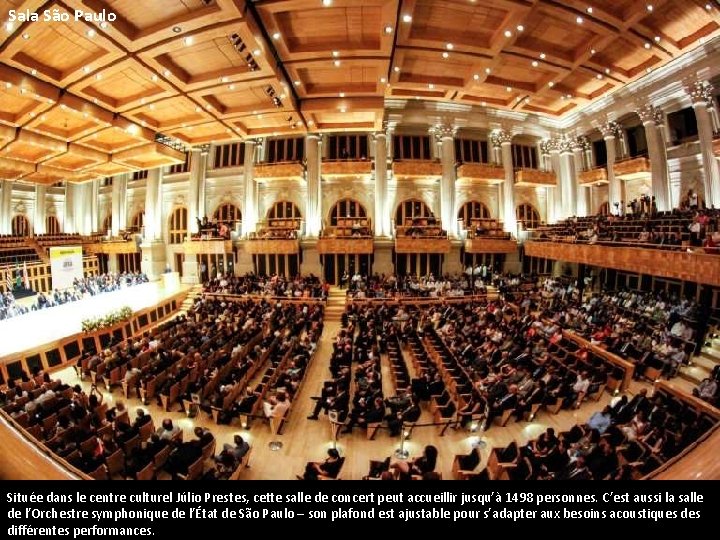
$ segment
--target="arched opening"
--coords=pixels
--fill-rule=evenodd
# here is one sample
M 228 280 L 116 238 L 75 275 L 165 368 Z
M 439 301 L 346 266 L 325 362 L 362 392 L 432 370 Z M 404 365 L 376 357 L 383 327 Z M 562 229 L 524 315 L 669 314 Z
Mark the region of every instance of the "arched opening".
M 255 235 L 251 234 L 251 238 L 295 240 L 302 225 L 302 215 L 297 205 L 289 201 L 278 201 L 271 206 L 266 213 L 266 219 Z M 287 276 L 293 276 L 299 274 L 300 262 L 300 253 L 286 254 L 280 254 L 273 252 L 253 254 L 253 260 L 255 272 L 260 275 L 270 275 L 275 274 Z
M 31 232 L 29 222 L 26 216 L 19 214 L 12 218 L 11 230 L 13 236 L 18 236 L 23 237 L 30 236 Z
M 177 207 L 171 214 L 169 222 L 169 244 L 180 244 L 184 242 L 188 232 L 188 211 L 186 207 Z
M 61 234 L 61 230 L 59 221 L 55 215 L 51 215 L 46 217 L 46 227 L 45 231 L 47 235 L 57 235 Z
M 395 213 L 395 226 L 412 226 L 414 219 L 434 217 L 433 213 L 429 206 L 424 202 L 418 199 L 409 199 L 401 202 L 398 206 Z
M 525 203 L 516 207 L 516 217 L 518 224 L 520 224 L 523 229 L 528 230 L 536 228 L 541 225 L 540 215 L 533 205 Z
M 330 210 L 328 221 L 330 225 L 323 230 L 323 235 L 352 239 L 372 236 L 371 223 L 368 217 L 366 208 L 356 200 L 346 198 L 337 201 Z M 357 273 L 363 276 L 371 275 L 372 261 L 372 253 L 334 253 L 323 255 L 322 260 L 324 277 L 327 282 L 336 284 L 341 283 L 342 277 L 347 271 L 348 277 Z
M 468 229 L 473 225 L 473 220 L 482 220 L 491 219 L 491 214 L 489 208 L 484 203 L 477 201 L 468 201 L 462 205 L 458 213 L 458 220 L 463 222 L 464 229 Z
M 301 219 L 302 215 L 299 208 L 295 203 L 288 201 L 278 201 L 267 211 L 267 220 L 284 219 Z
M 144 216 L 145 214 L 144 210 L 139 210 L 133 217 L 131 221 L 131 232 L 138 233 L 142 232 L 144 225 Z
M 223 203 L 217 207 L 213 214 L 213 221 L 219 224 L 224 224 L 232 230 L 237 230 L 237 226 L 242 222 L 242 214 L 240 208 L 231 203 Z
M 111 233 L 112 225 L 112 216 L 113 215 L 109 214 L 103 219 L 102 224 L 101 231 L 105 234 L 109 234 Z

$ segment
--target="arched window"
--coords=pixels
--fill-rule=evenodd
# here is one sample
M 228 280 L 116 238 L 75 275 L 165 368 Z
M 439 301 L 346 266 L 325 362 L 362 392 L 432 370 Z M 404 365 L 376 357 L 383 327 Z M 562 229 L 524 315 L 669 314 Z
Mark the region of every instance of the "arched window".
M 103 219 L 101 231 L 105 234 L 112 229 L 112 216 L 113 215 L 109 214 Z
M 172 213 L 170 217 L 169 228 L 169 240 L 170 244 L 179 244 L 184 242 L 188 232 L 188 210 L 184 207 L 177 207 Z
M 215 211 L 213 215 L 213 220 L 217 222 L 229 223 L 234 226 L 237 223 L 242 221 L 242 217 L 241 210 L 235 205 L 231 203 L 222 203 Z
M 530 204 L 521 204 L 516 209 L 516 219 L 524 229 L 533 229 L 537 227 L 541 224 L 540 216 L 536 209 Z
M 597 214 L 606 216 L 610 214 L 610 209 L 609 202 L 604 202 L 600 207 Z
M 144 210 L 139 210 L 133 217 L 132 222 L 132 231 L 138 233 L 136 232 L 141 232 L 144 225 L 144 214 L 145 214 Z
M 298 219 L 302 218 L 300 210 L 293 202 L 285 201 L 278 201 L 267 211 L 267 219 Z
M 360 203 L 351 199 L 341 199 L 331 208 L 329 216 L 330 226 L 338 226 L 338 220 L 343 220 L 346 218 L 367 218 L 367 212 L 364 206 Z
M 415 218 L 423 218 L 428 217 L 433 214 L 428 205 L 422 201 L 417 199 L 408 199 L 400 203 L 397 208 L 395 218 L 395 222 L 396 226 L 404 226 L 409 219 L 411 221 Z
M 473 219 L 490 219 L 491 215 L 489 209 L 484 203 L 476 201 L 467 201 L 460 209 L 458 216 L 458 220 L 462 220 L 465 228 L 470 228 Z
M 46 234 L 51 235 L 57 235 L 61 233 L 60 225 L 59 221 L 56 216 L 52 215 L 46 217 Z
M 23 215 L 19 214 L 13 217 L 12 222 L 12 236 L 19 236 L 23 237 L 28 236 L 31 234 L 29 222 L 27 218 Z

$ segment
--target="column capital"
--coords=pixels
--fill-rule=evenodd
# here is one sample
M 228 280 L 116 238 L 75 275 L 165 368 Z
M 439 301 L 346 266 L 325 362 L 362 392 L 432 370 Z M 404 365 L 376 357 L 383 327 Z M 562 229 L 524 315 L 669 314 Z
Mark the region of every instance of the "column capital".
M 555 153 L 559 153 L 562 149 L 562 138 L 549 138 L 544 140 L 540 142 L 540 147 L 543 154 Z
M 615 138 L 619 134 L 620 128 L 618 123 L 614 121 L 608 121 L 599 125 L 598 128 L 603 136 L 604 139 Z
M 504 145 L 508 145 L 512 143 L 513 136 L 510 132 L 503 130 L 493 130 L 490 135 L 490 140 L 493 146 L 498 147 Z
M 313 133 L 308 133 L 305 137 L 309 140 L 316 140 L 321 141 L 322 137 L 321 134 Z
M 662 110 L 649 103 L 637 109 L 636 113 L 637 113 L 643 125 L 652 124 L 658 125 L 662 123 L 664 114 Z
M 246 146 L 249 145 L 255 146 L 256 145 L 260 144 L 260 141 L 256 139 L 246 139 L 243 141 Z
M 587 150 L 591 148 L 591 144 L 589 140 L 586 136 L 578 136 L 571 140 L 572 152 L 582 152 Z
M 457 128 L 451 124 L 438 124 L 429 128 L 429 133 L 435 136 L 438 141 L 445 139 L 453 139 L 457 131 Z
M 700 105 L 704 105 L 708 106 L 712 104 L 713 97 L 712 92 L 713 88 L 711 84 L 706 81 L 697 81 L 686 90 L 690 96 L 693 106 Z

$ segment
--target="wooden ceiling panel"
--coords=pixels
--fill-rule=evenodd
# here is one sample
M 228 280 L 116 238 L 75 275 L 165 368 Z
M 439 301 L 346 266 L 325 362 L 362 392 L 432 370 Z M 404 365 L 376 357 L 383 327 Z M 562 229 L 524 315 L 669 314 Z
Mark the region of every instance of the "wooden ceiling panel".
M 298 134 L 303 132 L 303 128 L 300 116 L 294 112 L 275 112 L 266 114 L 260 113 L 228 121 L 229 124 L 245 133 L 250 137 L 257 136 L 279 135 L 286 134 Z
M 20 178 L 35 171 L 35 166 L 31 163 L 5 158 L 7 157 L 1 157 L 5 154 L 0 153 L 0 179 L 7 180 L 15 180 Z
M 27 128 L 64 141 L 74 141 L 111 125 L 113 121 L 113 114 L 95 105 L 75 96 L 65 93 L 52 108 L 34 118 L 26 124 Z
M 430 45 L 434 42 L 451 43 L 454 48 L 489 50 L 494 46 L 493 37 L 501 30 L 508 15 L 508 10 L 496 5 L 472 3 L 464 0 L 440 2 L 429 0 L 420 0 L 415 3 L 415 7 L 412 13 L 412 23 L 408 37 L 400 42 L 404 45 L 425 46 Z
M 541 53 L 550 54 L 563 58 L 573 60 L 588 48 L 588 44 L 598 35 L 591 31 L 586 24 L 578 24 L 558 18 L 549 13 L 542 11 L 537 11 L 525 22 L 523 32 L 518 34 L 515 44 L 519 47 L 525 49 L 535 58 Z
M 88 136 L 81 138 L 77 142 L 85 146 L 104 152 L 111 153 L 118 152 L 141 145 L 154 140 L 154 132 L 146 128 L 143 128 L 121 117 L 118 116 L 113 119 L 112 126 L 94 133 Z
M 121 112 L 171 95 L 175 92 L 169 84 L 135 59 L 129 58 L 90 75 L 72 86 L 71 90 L 114 111 Z
M 287 94 L 288 90 L 273 79 L 268 79 L 241 86 L 235 83 L 224 84 L 194 92 L 189 95 L 204 107 L 211 106 L 213 113 L 220 118 L 287 110 L 292 110 L 291 101 Z M 277 98 L 278 107 L 273 98 Z
M 720 21 L 717 15 L 717 7 L 713 10 L 707 10 L 700 3 L 686 2 L 681 3 L 671 2 L 659 10 L 655 10 L 644 19 L 643 24 L 653 30 L 662 37 L 671 39 L 673 43 L 682 48 L 688 47 L 702 38 L 709 36 L 720 28 Z
M 117 153 L 112 155 L 111 162 L 140 169 L 151 169 L 176 164 L 181 164 L 185 162 L 185 153 L 160 143 L 153 142 Z
M 72 143 L 68 145 L 67 152 L 58 156 L 46 160 L 43 164 L 52 166 L 61 169 L 73 172 L 78 172 L 83 170 L 109 161 L 109 155 L 105 153 L 78 144 Z
M 351 59 L 345 60 L 338 68 L 330 61 L 303 62 L 291 66 L 290 74 L 293 81 L 299 81 L 301 85 L 296 85 L 296 90 L 301 97 L 335 97 L 342 93 L 348 95 L 380 95 L 385 89 L 379 80 L 387 74 L 387 61 L 374 59 Z
M 28 10 L 35 13 L 44 4 L 46 0 L 0 0 L 0 23 L 4 24 L 0 31 L 0 46 L 8 39 L 12 37 L 13 32 L 22 26 L 22 22 L 18 21 L 14 22 L 10 22 L 9 17 L 9 12 L 14 9 L 16 12 Z
M 159 101 L 127 112 L 126 115 L 143 126 L 159 131 L 163 131 L 189 125 L 207 122 L 212 119 L 211 114 L 185 97 L 179 96 Z M 212 107 L 208 104 L 207 108 Z
M 401 70 L 395 79 L 398 83 L 416 83 L 439 86 L 452 87 L 463 87 L 471 77 L 473 65 L 466 56 L 459 54 L 453 54 L 444 59 L 440 52 L 433 52 L 407 49 L 403 49 L 398 56 L 397 64 Z
M 70 84 L 85 75 L 83 68 L 95 69 L 99 66 L 105 65 L 121 57 L 125 53 L 97 31 L 95 26 L 82 20 L 76 21 L 72 13 L 67 10 L 59 3 L 53 2 L 44 9 L 56 10 L 64 16 L 70 17 L 66 22 L 46 22 L 41 15 L 38 21 L 25 23 L 20 30 L 16 30 L 14 37 L 0 55 L 0 60 L 24 70 L 41 79 L 63 86 Z
M 88 12 L 101 13 L 103 9 L 111 11 L 117 15 L 117 20 L 103 28 L 103 32 L 110 36 L 129 51 L 137 51 L 156 44 L 161 41 L 177 37 L 178 33 L 193 32 L 213 24 L 231 20 L 239 20 L 243 18 L 242 11 L 244 2 L 237 0 L 160 0 L 145 1 L 131 0 L 65 0 L 70 7 Z
M 205 124 L 190 126 L 169 131 L 168 135 L 178 139 L 191 146 L 236 140 L 240 138 L 238 133 L 218 122 L 209 122 Z
M 613 72 L 616 70 L 629 77 L 634 77 L 643 72 L 648 68 L 654 67 L 661 62 L 661 58 L 657 55 L 653 49 L 646 49 L 637 46 L 623 38 L 618 38 L 607 47 L 597 54 L 594 59 L 597 64 L 610 68 Z
M 58 140 L 47 136 L 21 129 L 13 140 L 6 145 L 2 150 L 0 156 L 30 163 L 38 163 L 67 151 L 67 143 Z

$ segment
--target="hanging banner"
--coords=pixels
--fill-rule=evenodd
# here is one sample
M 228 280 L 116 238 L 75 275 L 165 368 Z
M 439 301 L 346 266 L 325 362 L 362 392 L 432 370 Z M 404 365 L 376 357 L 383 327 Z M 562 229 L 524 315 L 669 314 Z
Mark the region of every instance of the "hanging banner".
M 83 279 L 83 255 L 81 246 L 64 246 L 60 247 L 50 247 L 50 257 L 52 284 L 53 289 L 57 289 L 61 290 L 72 287 L 74 279 Z

